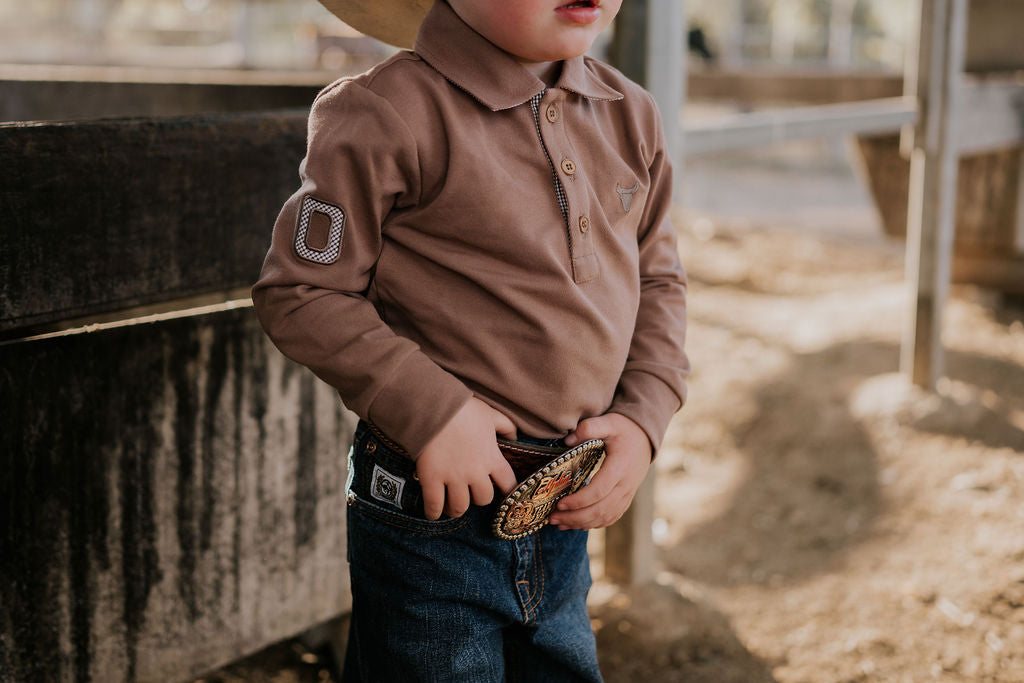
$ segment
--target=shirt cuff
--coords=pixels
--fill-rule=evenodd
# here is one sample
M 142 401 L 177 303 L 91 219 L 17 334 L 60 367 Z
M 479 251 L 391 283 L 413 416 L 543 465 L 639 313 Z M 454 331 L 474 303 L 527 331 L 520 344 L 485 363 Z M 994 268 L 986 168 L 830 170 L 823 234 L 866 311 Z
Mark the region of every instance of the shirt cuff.
M 422 353 L 413 353 L 397 368 L 382 390 L 375 397 L 368 410 L 368 419 L 385 434 L 406 449 L 413 458 L 417 458 L 424 448 L 473 395 L 469 388 Z
M 659 450 L 670 420 L 681 407 L 685 399 L 685 387 L 683 399 L 667 384 L 653 375 L 643 372 L 626 373 L 621 377 L 618 390 L 608 412 L 620 414 L 632 420 L 645 432 L 652 446 L 652 460 Z

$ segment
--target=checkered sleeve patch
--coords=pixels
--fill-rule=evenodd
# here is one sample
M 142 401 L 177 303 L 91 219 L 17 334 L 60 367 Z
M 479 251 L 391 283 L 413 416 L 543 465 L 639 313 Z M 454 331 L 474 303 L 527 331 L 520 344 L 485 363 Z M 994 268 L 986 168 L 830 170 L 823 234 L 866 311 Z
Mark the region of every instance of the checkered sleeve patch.
M 297 255 L 306 260 L 318 264 L 329 265 L 338 260 L 341 250 L 345 219 L 345 213 L 342 208 L 316 199 L 307 195 L 303 200 L 298 216 L 294 246 Z

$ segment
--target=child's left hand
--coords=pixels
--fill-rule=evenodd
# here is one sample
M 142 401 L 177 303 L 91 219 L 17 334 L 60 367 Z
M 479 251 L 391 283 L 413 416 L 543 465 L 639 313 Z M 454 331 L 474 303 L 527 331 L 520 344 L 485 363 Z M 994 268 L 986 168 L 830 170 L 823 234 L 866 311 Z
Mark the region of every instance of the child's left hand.
M 570 447 L 591 439 L 604 439 L 606 448 L 606 458 L 604 464 L 588 485 L 560 501 L 548 522 L 562 529 L 589 529 L 606 527 L 619 519 L 629 506 L 637 489 L 643 481 L 651 462 L 651 444 L 645 432 L 634 422 L 621 414 L 609 413 L 601 416 L 583 420 L 564 441 Z

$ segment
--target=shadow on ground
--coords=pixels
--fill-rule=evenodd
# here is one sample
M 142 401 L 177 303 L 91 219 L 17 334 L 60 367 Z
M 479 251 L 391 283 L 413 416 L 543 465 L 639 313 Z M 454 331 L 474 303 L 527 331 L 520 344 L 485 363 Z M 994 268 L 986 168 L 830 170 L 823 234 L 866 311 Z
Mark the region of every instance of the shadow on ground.
M 850 411 L 851 394 L 865 379 L 897 371 L 899 351 L 896 345 L 878 342 L 843 342 L 815 353 L 793 355 L 787 368 L 755 388 L 757 411 L 753 418 L 730 429 L 750 469 L 725 512 L 688 530 L 680 543 L 663 551 L 662 556 L 668 567 L 692 580 L 717 586 L 782 581 L 819 573 L 834 554 L 864 538 L 880 511 L 878 457 L 862 418 Z M 931 398 L 931 403 L 911 404 L 914 411 L 891 412 L 887 417 L 918 430 L 1024 453 L 1024 431 L 1012 421 L 1014 412 L 1024 412 L 1024 368 L 992 357 L 960 352 L 947 352 L 947 366 L 952 388 Z
M 673 586 L 651 584 L 624 591 L 592 611 L 602 672 L 607 683 L 633 683 L 637 681 L 664 683 L 774 683 L 770 665 L 749 652 L 734 632 L 726 616 L 698 596 L 689 595 Z
M 898 361 L 898 348 L 881 343 L 849 341 L 815 353 L 794 355 L 785 371 L 765 381 L 755 391 L 757 411 L 753 418 L 731 429 L 737 446 L 749 462 L 749 473 L 725 513 L 688 531 L 682 542 L 662 553 L 668 566 L 691 579 L 713 585 L 753 583 L 798 577 L 818 571 L 831 554 L 858 539 L 878 513 L 878 476 L 874 449 L 866 432 L 847 407 L 847 396 L 854 385 L 865 377 L 894 370 Z

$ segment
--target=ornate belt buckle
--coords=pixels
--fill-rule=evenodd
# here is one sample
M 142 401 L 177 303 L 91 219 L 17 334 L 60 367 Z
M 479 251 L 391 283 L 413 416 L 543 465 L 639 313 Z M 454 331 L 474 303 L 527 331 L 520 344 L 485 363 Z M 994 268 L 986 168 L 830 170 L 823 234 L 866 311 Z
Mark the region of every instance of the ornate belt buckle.
M 575 492 L 588 483 L 604 462 L 605 454 L 604 440 L 596 439 L 577 445 L 556 458 L 529 476 L 507 495 L 499 507 L 492 527 L 494 535 L 502 539 L 513 540 L 532 534 L 547 524 L 550 514 L 558 500 Z

